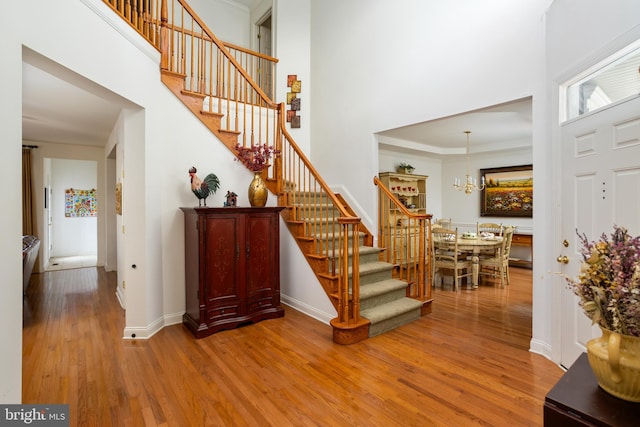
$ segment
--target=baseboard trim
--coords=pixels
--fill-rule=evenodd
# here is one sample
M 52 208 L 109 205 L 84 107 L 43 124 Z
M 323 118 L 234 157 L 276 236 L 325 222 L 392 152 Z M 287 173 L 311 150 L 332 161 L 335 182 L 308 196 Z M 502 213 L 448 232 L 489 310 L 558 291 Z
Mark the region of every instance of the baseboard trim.
M 556 363 L 552 358 L 552 350 L 550 346 L 546 343 L 542 341 L 534 339 L 530 339 L 530 349 L 529 351 L 533 353 L 538 354 Z
M 287 296 L 281 294 L 281 303 L 294 309 L 325 324 L 329 325 L 331 320 L 337 316 L 337 313 L 329 313 L 321 311 L 303 302 Z
M 124 294 L 122 293 L 122 289 L 119 287 L 117 287 L 116 294 L 116 296 L 120 305 L 123 310 L 125 310 Z
M 164 318 L 159 318 L 146 327 L 125 327 L 123 335 L 123 339 L 133 340 L 136 339 L 148 339 L 150 338 L 164 327 Z

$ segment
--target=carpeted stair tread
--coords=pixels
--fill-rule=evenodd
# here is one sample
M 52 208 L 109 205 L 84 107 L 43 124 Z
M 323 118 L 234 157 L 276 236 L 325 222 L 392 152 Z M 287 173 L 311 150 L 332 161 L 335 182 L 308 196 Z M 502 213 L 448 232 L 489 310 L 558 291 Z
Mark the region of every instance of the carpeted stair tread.
M 377 255 L 385 249 L 369 246 L 359 246 L 359 253 L 360 259 L 369 255 Z M 334 257 L 338 255 L 338 251 L 336 249 L 335 251 L 330 249 L 328 252 L 329 257 Z M 348 251 L 348 256 L 350 257 L 352 255 L 353 249 L 350 247 Z M 361 261 L 360 260 L 361 265 L 367 264 Z M 376 259 L 374 262 L 378 260 Z
M 361 264 L 359 270 L 361 275 L 371 274 L 382 271 L 392 270 L 394 265 L 383 261 L 377 261 L 375 262 L 369 262 L 365 264 Z
M 314 233 L 310 233 L 309 236 L 313 237 L 320 240 L 329 240 L 334 238 L 334 233 L 324 231 L 326 232 Z M 357 232 L 358 238 L 362 238 L 365 234 L 366 233 L 358 231 L 360 232 Z M 352 235 L 350 234 L 348 239 L 352 239 Z
M 395 291 L 400 289 L 405 290 L 407 287 L 407 283 L 396 279 L 390 279 L 381 281 L 361 286 L 360 291 L 360 299 L 362 300 L 374 297 L 378 295 Z
M 375 336 L 398 327 L 419 318 L 422 305 L 420 301 L 406 297 L 375 307 L 361 311 L 361 316 L 371 321 L 369 333 L 370 337 Z
M 360 288 L 360 309 L 365 310 L 394 301 L 395 300 L 405 298 L 406 296 L 407 283 L 403 281 L 395 279 L 387 279 L 361 285 Z

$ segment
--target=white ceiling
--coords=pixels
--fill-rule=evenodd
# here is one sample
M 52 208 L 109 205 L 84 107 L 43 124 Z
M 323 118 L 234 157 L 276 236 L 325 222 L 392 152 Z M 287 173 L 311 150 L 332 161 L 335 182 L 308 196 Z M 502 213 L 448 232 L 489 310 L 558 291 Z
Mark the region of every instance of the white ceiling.
M 453 155 L 466 153 L 466 138 L 465 131 L 470 131 L 470 152 L 494 152 L 532 146 L 532 106 L 530 98 L 519 100 L 438 119 L 414 124 L 377 133 L 381 148 L 409 153 L 421 152 L 436 155 Z
M 119 114 L 121 107 L 54 76 L 28 63 L 23 63 L 23 140 L 98 146 L 104 146 Z

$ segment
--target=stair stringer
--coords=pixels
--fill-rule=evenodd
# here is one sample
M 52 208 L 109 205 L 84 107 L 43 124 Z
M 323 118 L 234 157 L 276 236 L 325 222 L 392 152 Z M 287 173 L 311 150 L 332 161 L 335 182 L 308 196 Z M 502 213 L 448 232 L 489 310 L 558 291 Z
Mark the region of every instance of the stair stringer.
M 205 95 L 198 93 L 183 90 L 184 85 L 185 75 L 163 70 L 161 70 L 161 80 L 185 105 L 192 113 L 202 121 L 221 142 L 235 154 L 235 148 L 238 143 L 238 136 L 241 133 L 234 131 L 229 131 L 221 129 L 221 122 L 224 115 L 214 112 L 203 111 L 202 106 Z

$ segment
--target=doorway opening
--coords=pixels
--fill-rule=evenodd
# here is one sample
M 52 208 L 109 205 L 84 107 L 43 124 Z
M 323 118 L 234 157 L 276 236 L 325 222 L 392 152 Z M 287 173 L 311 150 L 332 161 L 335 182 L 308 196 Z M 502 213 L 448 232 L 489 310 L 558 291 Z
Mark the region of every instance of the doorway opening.
M 270 57 L 272 56 L 272 20 L 271 9 L 256 23 L 256 39 L 257 50 L 259 53 Z M 274 77 L 270 61 L 263 58 L 259 58 L 258 79 L 257 83 L 262 90 L 273 99 L 274 97 Z
M 96 199 L 97 177 L 97 161 L 48 158 L 45 161 L 45 179 L 47 183 L 49 204 L 45 212 L 47 227 L 46 231 L 48 238 L 46 271 L 85 267 L 95 267 L 97 263 L 97 238 L 98 208 Z

